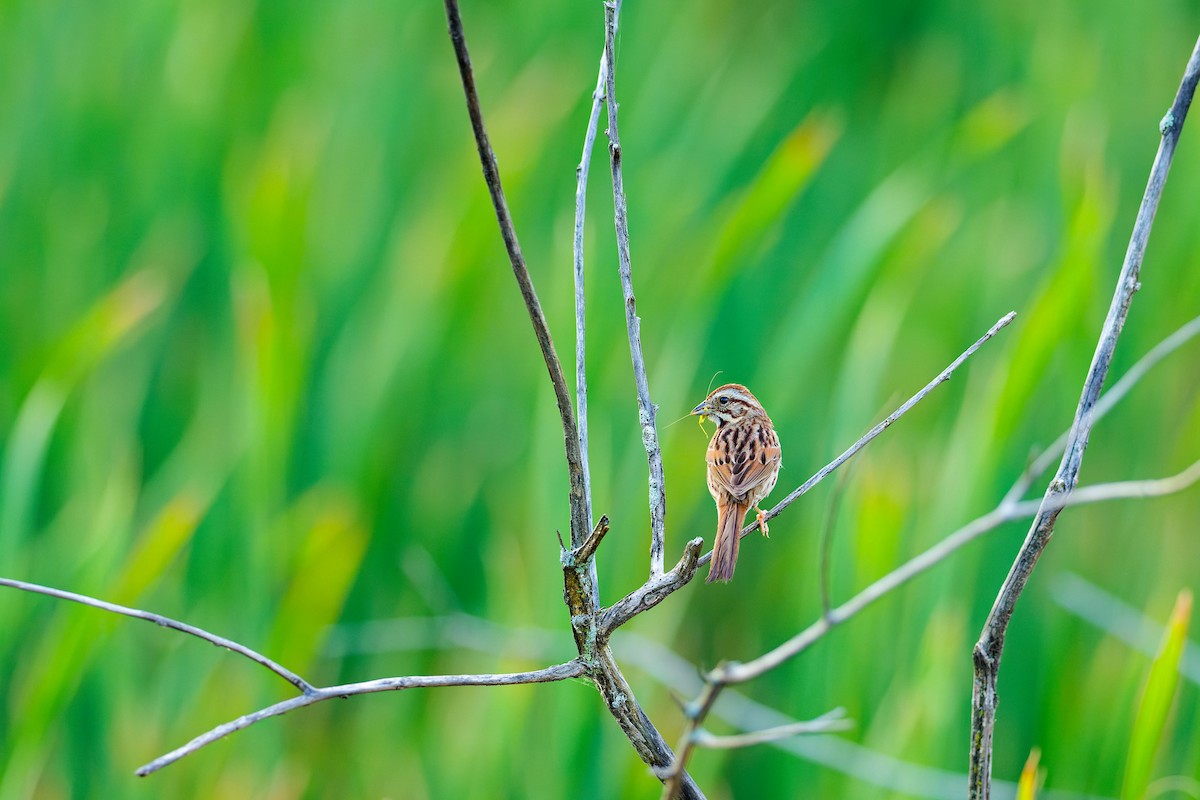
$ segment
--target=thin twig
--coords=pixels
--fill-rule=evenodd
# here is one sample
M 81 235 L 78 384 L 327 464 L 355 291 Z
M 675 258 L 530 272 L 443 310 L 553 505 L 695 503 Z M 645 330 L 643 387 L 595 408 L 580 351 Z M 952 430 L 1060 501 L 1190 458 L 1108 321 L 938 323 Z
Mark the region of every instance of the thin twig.
M 1121 378 L 1102 395 L 1091 411 L 1091 421 L 1093 425 L 1098 422 L 1156 365 L 1176 350 L 1200 334 L 1200 317 L 1196 317 L 1182 326 L 1156 345 L 1123 374 Z M 1034 480 L 1052 466 L 1061 456 L 1072 430 L 1067 429 L 1043 452 L 1031 464 L 1022 480 L 1015 483 L 1005 499 L 1017 500 L 1024 496 Z
M 286 680 L 307 696 L 317 690 L 310 683 L 271 659 L 239 643 L 185 623 L 155 613 L 116 604 L 85 595 L 27 582 L 0 577 L 0 585 L 70 601 L 128 617 L 145 620 L 160 626 L 185 633 L 241 655 L 263 666 Z
M 931 547 L 880 578 L 788 640 L 765 654 L 749 662 L 721 664 L 706 675 L 703 693 L 688 707 L 697 713 L 688 715 L 685 737 L 667 774 L 685 767 L 692 748 L 688 746 L 689 736 L 703 724 L 707 712 L 725 687 L 755 679 L 807 650 L 837 626 L 856 616 L 876 601 L 943 561 L 967 544 L 1007 522 L 1030 517 L 1039 513 L 1043 505 L 1040 501 L 1005 501 L 990 512 L 968 523 Z M 1118 499 L 1141 498 L 1176 493 L 1200 481 L 1200 460 L 1182 472 L 1162 479 L 1101 484 L 1076 491 L 1071 495 L 1058 498 L 1059 508 Z
M 1004 523 L 1037 515 L 1043 507 L 1043 501 L 1030 500 L 1001 506 L 967 524 L 900 567 L 885 575 L 833 610 L 827 620 L 822 620 L 756 660 L 716 669 L 721 683 L 741 683 L 757 677 L 804 651 L 823 636 L 834 625 L 844 623 L 874 602 L 945 559 L 966 544 Z M 1054 510 L 1112 500 L 1143 498 L 1176 493 L 1200 481 L 1200 461 L 1177 474 L 1161 479 L 1107 483 L 1079 489 L 1070 496 L 1060 496 L 1054 500 Z
M 1000 318 L 989 330 L 960 355 L 938 375 L 887 417 L 868 431 L 845 451 L 794 490 L 775 506 L 765 513 L 764 522 L 772 520 L 797 499 L 812 489 L 910 410 L 934 389 L 949 380 L 958 367 L 1001 330 L 1013 321 L 1017 313 L 1013 311 Z M 759 528 L 757 520 L 743 528 L 740 534 L 743 538 Z M 711 551 L 701 557 L 700 567 L 712 560 Z
M 592 526 L 592 505 L 588 449 L 588 419 L 586 358 L 586 313 L 584 244 L 586 213 L 587 187 L 598 124 L 603 102 L 608 60 L 606 49 L 601 56 L 596 86 L 592 94 L 592 102 L 580 162 L 576 170 L 575 212 L 573 242 L 573 261 L 576 339 L 576 411 L 588 524 Z
M 522 253 L 505 197 L 496 160 L 485 128 L 457 0 L 445 0 L 450 36 L 455 52 L 469 115 L 483 172 L 509 259 L 551 379 L 563 430 L 570 489 L 570 539 L 572 548 L 581 546 L 590 528 L 586 510 L 583 465 L 579 437 L 564 373 L 554 347 L 551 335 Z
M 576 171 L 575 218 L 573 240 L 573 260 L 575 319 L 576 371 L 576 409 L 577 431 L 582 472 L 584 514 L 587 526 L 592 527 L 593 511 L 590 476 L 586 355 L 586 308 L 584 254 L 587 185 L 602 102 L 602 92 L 606 69 L 606 56 L 602 53 L 596 87 L 592 95 L 592 104 L 580 162 Z M 598 608 L 600 604 L 597 567 L 594 559 L 587 562 L 591 609 Z
M 692 737 L 698 747 L 710 749 L 740 749 L 778 741 L 800 735 L 823 734 L 848 730 L 854 727 L 853 721 L 846 718 L 844 709 L 838 708 L 813 720 L 797 722 L 734 735 L 716 735 L 705 729 L 698 729 Z
M 710 683 L 705 686 L 697 700 L 685 706 L 686 724 L 675 752 L 675 756 L 668 768 L 660 773 L 664 786 L 660 800 L 675 800 L 680 789 L 681 776 L 685 774 L 686 765 L 690 755 L 697 745 L 696 734 L 707 717 L 720 692 L 722 687 Z
M 135 773 L 141 777 L 149 775 L 210 744 L 260 721 L 327 700 L 371 693 L 419 688 L 462 686 L 493 686 L 554 682 L 582 676 L 588 668 L 579 658 L 536 671 L 517 673 L 393 677 L 357 683 L 314 689 L 306 694 L 277 703 L 218 726 L 174 750 L 139 768 Z
M 631 272 L 627 204 L 623 184 L 621 147 L 618 126 L 618 105 L 615 92 L 615 39 L 620 0 L 605 2 L 605 54 L 609 68 L 606 73 L 606 99 L 608 119 L 608 134 L 614 201 L 614 210 L 620 279 L 623 292 L 629 344 L 637 392 L 640 426 L 649 464 L 649 500 L 651 523 L 650 579 L 662 576 L 664 569 L 664 544 L 666 507 L 664 472 L 656 425 L 656 407 L 651 400 L 640 338 L 640 319 L 637 315 Z
M 797 498 L 814 487 L 909 410 L 937 386 L 949 379 L 953 372 L 983 344 L 1012 321 L 1016 312 L 1011 312 L 999 320 L 995 325 L 928 384 L 888 417 L 865 434 L 843 453 L 816 473 L 766 514 L 767 520 L 777 516 Z M 659 578 L 653 578 L 602 613 L 601 635 L 606 636 L 638 614 L 657 604 L 670 594 L 686 585 L 694 575 L 698 568 L 712 560 L 711 550 L 699 557 L 695 564 L 683 569 L 688 556 L 687 550 L 675 568 Z M 755 521 L 741 531 L 743 537 L 758 527 Z
M 1016 604 L 1054 530 L 1057 517 L 1076 484 L 1094 420 L 1094 411 L 1135 291 L 1140 288 L 1139 277 L 1146 245 L 1180 133 L 1200 77 L 1200 38 L 1191 55 L 1173 105 L 1160 124 L 1161 139 L 1127 249 L 1116 287 L 1084 384 L 1062 460 L 1043 497 L 1042 504 L 1002 586 L 973 651 L 974 670 L 969 769 L 969 799 L 988 800 L 990 792 L 998 674 L 1007 629 Z

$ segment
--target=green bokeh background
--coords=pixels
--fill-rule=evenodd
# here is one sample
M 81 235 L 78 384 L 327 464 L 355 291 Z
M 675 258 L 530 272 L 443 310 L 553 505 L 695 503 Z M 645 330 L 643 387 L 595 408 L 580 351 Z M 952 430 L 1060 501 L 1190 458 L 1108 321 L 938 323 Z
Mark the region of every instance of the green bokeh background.
M 521 670 L 572 658 L 554 530 L 567 528 L 566 480 L 553 397 L 501 245 L 471 140 L 440 2 L 15 1 L 0 6 L 0 573 L 158 611 L 248 643 L 321 684 L 403 674 Z M 1200 25 L 1194 2 L 697 3 L 626 3 L 618 45 L 618 83 L 638 310 L 666 462 L 669 563 L 691 536 L 711 537 L 715 514 L 703 480 L 704 437 L 682 415 L 703 397 L 714 373 L 750 385 L 773 414 L 786 453 L 779 498 L 932 376 L 1010 308 L 1019 321 L 852 464 L 833 531 L 832 590 L 841 599 L 997 503 L 1033 452 L 1069 424 L 1168 107 Z M 325 704 L 260 724 L 144 780 L 133 769 L 212 726 L 290 695 L 286 683 L 246 661 L 184 636 L 43 597 L 0 591 L 0 798 L 167 797 L 657 797 L 658 788 L 587 684 L 414 691 Z M 873 752 L 916 766 L 965 774 L 973 642 L 1025 530 L 1012 523 L 884 600 L 793 662 L 744 688 L 745 695 L 796 719 L 844 706 L 857 725 L 840 739 L 864 747 L 849 773 L 771 747 L 697 754 L 692 772 L 711 797 L 938 797 L 932 778 L 901 793 Z M 1075 573 L 1160 622 L 1198 573 L 1200 493 L 1067 511 L 1014 617 L 1001 675 L 995 777 L 1014 781 L 1031 748 L 1040 746 L 1049 789 L 1115 797 L 1149 658 L 1055 602 L 1062 576 Z M 572 373 L 571 233 L 575 169 L 602 42 L 600 2 L 467 2 L 463 10 L 485 110 L 525 253 L 568 373 Z M 771 540 L 748 539 L 732 585 L 691 584 L 615 638 L 640 701 L 672 742 L 682 723 L 648 640 L 697 665 L 755 657 L 819 615 L 817 550 L 835 483 L 830 481 L 773 522 Z M 644 580 L 648 564 L 646 478 L 615 261 L 604 141 L 594 163 L 587 242 L 592 461 L 595 503 L 614 523 L 598 557 L 603 601 L 612 602 Z M 1094 431 L 1083 483 L 1174 474 L 1200 453 L 1200 345 L 1189 346 L 1156 371 Z M 1185 127 L 1114 374 L 1200 311 L 1200 121 Z M 1153 775 L 1200 778 L 1197 685 L 1183 681 Z

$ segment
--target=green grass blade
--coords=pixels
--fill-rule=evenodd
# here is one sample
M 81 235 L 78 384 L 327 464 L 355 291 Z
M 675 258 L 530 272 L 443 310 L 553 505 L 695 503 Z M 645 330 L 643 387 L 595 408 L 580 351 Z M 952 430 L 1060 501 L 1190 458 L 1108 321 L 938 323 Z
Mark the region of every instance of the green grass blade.
M 1186 589 L 1180 591 L 1159 652 L 1152 664 L 1137 714 L 1134 721 L 1121 796 L 1122 800 L 1141 800 L 1148 786 L 1155 757 L 1167 726 L 1168 716 L 1178 683 L 1178 669 L 1186 638 L 1192 605 L 1192 594 Z

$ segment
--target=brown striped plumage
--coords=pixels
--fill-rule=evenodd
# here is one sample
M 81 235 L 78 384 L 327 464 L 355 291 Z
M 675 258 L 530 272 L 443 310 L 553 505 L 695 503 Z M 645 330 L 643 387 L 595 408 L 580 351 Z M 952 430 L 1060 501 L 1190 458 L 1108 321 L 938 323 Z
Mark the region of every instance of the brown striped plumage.
M 761 531 L 768 536 L 768 529 L 759 503 L 773 490 L 781 465 L 781 448 L 771 421 L 762 406 L 746 387 L 738 384 L 728 384 L 713 391 L 692 413 L 711 419 L 718 425 L 707 450 L 707 483 L 718 510 L 717 530 L 707 582 L 728 581 L 733 576 L 739 549 L 741 524 L 750 507 L 756 508 Z

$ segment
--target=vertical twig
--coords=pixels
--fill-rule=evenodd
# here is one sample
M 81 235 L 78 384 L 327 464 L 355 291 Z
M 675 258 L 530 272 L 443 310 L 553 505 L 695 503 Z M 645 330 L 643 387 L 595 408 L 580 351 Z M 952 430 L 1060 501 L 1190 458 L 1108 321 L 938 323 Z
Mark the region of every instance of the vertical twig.
M 706 684 L 699 697 L 685 707 L 686 724 L 676 749 L 676 755 L 670 766 L 662 775 L 664 786 L 660 800 L 674 800 L 680 792 L 687 762 L 697 743 L 696 735 L 725 685 L 706 679 Z
M 584 244 L 587 184 L 604 93 L 607 68 L 607 50 L 601 56 L 596 86 L 592 95 L 592 102 L 581 159 L 576 171 L 577 175 L 573 245 L 573 259 L 576 336 L 576 412 L 583 484 L 585 511 L 588 526 L 592 525 L 593 509 L 590 483 L 586 357 L 586 309 L 584 259 Z M 598 586 L 595 563 L 593 559 L 588 565 L 593 589 L 593 605 L 599 606 Z
M 1134 294 L 1140 288 L 1139 276 L 1146 244 L 1181 130 L 1200 75 L 1200 40 L 1197 41 L 1172 106 L 1160 124 L 1161 139 L 1112 299 L 1085 382 L 1062 460 L 1044 495 L 1040 507 L 998 595 L 973 652 L 974 669 L 969 776 L 969 797 L 973 800 L 990 798 L 992 748 L 996 710 L 998 670 L 1007 629 L 1017 601 L 1051 536 L 1058 516 L 1075 486 L 1094 419 L 1094 411 Z
M 608 118 L 608 134 L 613 187 L 615 224 L 619 263 L 619 273 L 623 291 L 628 335 L 636 385 L 643 444 L 647 453 L 649 468 L 649 500 L 651 519 L 651 579 L 664 573 L 665 481 L 656 425 L 656 408 L 651 400 L 640 338 L 640 320 L 637 314 L 631 274 L 627 206 L 622 173 L 622 153 L 618 128 L 618 105 L 615 94 L 615 37 L 621 0 L 610 0 L 605 3 L 605 57 L 609 66 L 606 75 L 606 98 Z
M 569 474 L 570 520 L 570 539 L 573 549 L 582 545 L 591 530 L 586 514 L 582 459 L 577 429 L 564 373 L 555 351 L 547 323 L 523 257 L 501 183 L 498 166 L 485 127 L 465 38 L 457 0 L 445 0 L 450 38 L 454 48 L 471 123 L 483 172 L 509 259 L 551 379 L 564 434 L 564 443 Z

